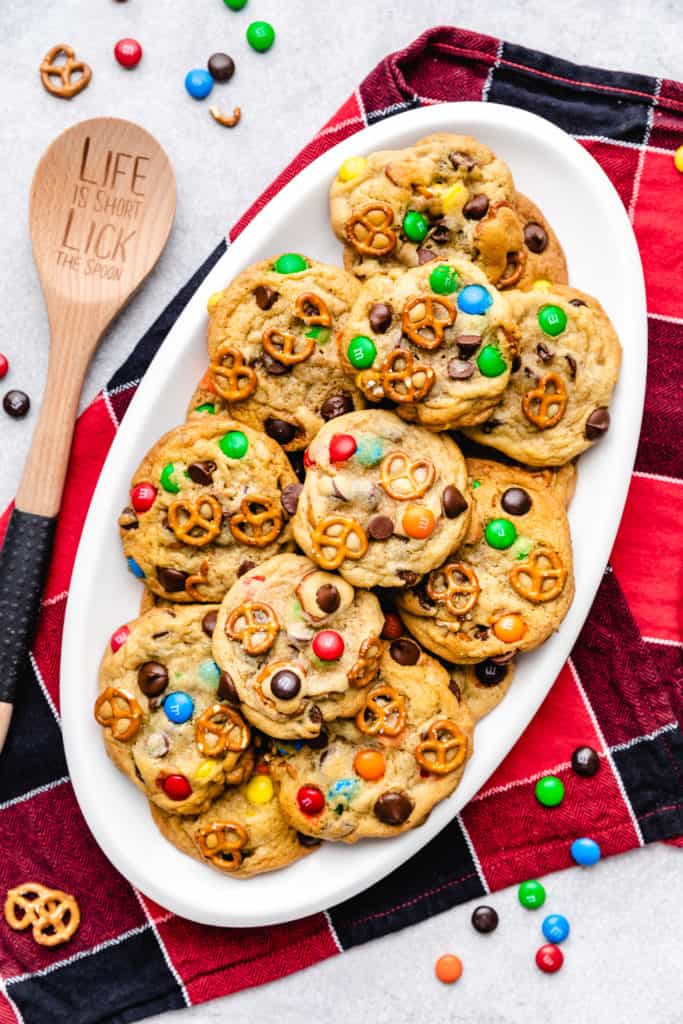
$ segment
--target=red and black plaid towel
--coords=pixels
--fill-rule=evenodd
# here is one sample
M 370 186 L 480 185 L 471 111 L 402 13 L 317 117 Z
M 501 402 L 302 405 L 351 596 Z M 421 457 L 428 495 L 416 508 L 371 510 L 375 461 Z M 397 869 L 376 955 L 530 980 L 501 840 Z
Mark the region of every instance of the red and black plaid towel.
M 279 188 L 317 155 L 364 126 L 408 108 L 449 100 L 483 100 L 520 106 L 548 118 L 578 138 L 606 170 L 630 213 L 643 257 L 648 293 L 650 364 L 643 430 L 627 506 L 610 564 L 573 654 L 532 724 L 486 786 L 451 824 L 412 860 L 372 889 L 328 911 L 288 925 L 246 930 L 210 929 L 179 919 L 134 891 L 101 854 L 80 814 L 67 774 L 59 728 L 59 649 L 70 573 L 87 505 L 108 448 L 141 376 L 199 282 L 227 247 L 223 241 L 161 316 L 79 422 L 40 624 L 0 768 L 0 891 L 31 878 L 78 894 L 83 924 L 70 945 L 50 951 L 35 945 L 28 932 L 12 933 L 0 921 L 0 1024 L 126 1022 L 263 983 L 485 893 L 570 864 L 569 842 L 578 835 L 594 835 L 606 856 L 646 843 L 683 836 L 683 767 L 681 646 L 683 445 L 683 399 L 677 372 L 683 364 L 683 283 L 679 269 L 683 242 L 683 177 L 674 169 L 673 150 L 683 142 L 683 84 L 580 66 L 464 30 L 439 27 L 383 61 L 233 230 L 233 238 Z M 540 813 L 534 797 L 534 780 L 551 771 L 565 780 L 569 798 L 558 808 Z M 592 780 L 575 777 L 568 764 L 573 747 L 589 743 L 600 752 L 601 769 Z

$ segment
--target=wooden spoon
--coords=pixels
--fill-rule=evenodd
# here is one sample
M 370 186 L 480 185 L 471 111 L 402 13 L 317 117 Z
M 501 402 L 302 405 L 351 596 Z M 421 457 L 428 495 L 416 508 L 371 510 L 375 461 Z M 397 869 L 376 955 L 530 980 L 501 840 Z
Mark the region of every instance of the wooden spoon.
M 34 256 L 45 297 L 51 337 L 47 382 L 41 409 L 0 558 L 0 751 L 4 743 L 16 690 L 34 632 L 62 494 L 76 416 L 85 373 L 102 335 L 154 267 L 169 237 L 176 206 L 175 174 L 163 149 L 149 133 L 133 123 L 113 118 L 97 118 L 80 123 L 63 132 L 44 153 L 33 179 L 30 201 L 30 228 Z

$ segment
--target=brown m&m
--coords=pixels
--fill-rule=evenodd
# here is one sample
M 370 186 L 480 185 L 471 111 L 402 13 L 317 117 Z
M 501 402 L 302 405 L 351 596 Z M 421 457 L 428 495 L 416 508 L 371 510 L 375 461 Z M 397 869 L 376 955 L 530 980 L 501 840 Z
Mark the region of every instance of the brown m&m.
M 381 795 L 375 803 L 374 808 L 375 816 L 384 824 L 395 826 L 403 824 L 409 817 L 413 808 L 413 803 L 406 795 L 400 792 L 390 791 Z

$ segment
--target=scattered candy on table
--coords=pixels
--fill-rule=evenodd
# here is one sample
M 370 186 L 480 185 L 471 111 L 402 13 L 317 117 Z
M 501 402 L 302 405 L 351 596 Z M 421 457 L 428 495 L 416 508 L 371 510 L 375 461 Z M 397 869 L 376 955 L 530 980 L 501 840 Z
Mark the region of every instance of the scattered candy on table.
M 435 968 L 436 977 L 443 983 L 447 984 L 451 984 L 457 981 L 461 977 L 463 969 L 462 961 L 456 956 L 452 954 L 444 954 L 436 961 Z
M 235 71 L 235 64 L 232 58 L 228 54 L 221 52 L 216 52 L 209 58 L 207 66 L 209 72 L 215 81 L 225 82 L 231 79 Z
M 190 96 L 198 100 L 204 99 L 212 90 L 214 83 L 214 79 L 207 69 L 197 68 L 189 71 L 185 78 L 185 87 Z
M 592 839 L 587 837 L 582 837 L 577 839 L 572 843 L 570 848 L 571 856 L 578 865 L 585 866 L 591 866 L 597 863 L 601 857 L 601 850 L 599 844 Z
M 28 395 L 24 391 L 14 389 L 7 392 L 3 399 L 3 407 L 6 413 L 13 418 L 22 418 L 27 414 L 30 408 L 30 400 Z
M 227 127 L 235 127 L 239 122 L 241 118 L 241 107 L 235 107 L 231 115 L 222 113 L 216 105 L 209 106 L 209 112 L 212 118 L 218 123 Z M 201 407 L 203 411 L 204 406 Z
M 599 769 L 600 765 L 599 755 L 596 750 L 589 746 L 582 746 L 574 750 L 572 754 L 571 761 L 572 768 L 575 773 L 584 777 L 591 777 L 595 775 Z
M 247 41 L 252 48 L 258 52 L 265 52 L 271 48 L 275 40 L 275 31 L 270 23 L 263 21 L 255 21 L 248 26 L 246 34 Z
M 225 5 L 229 8 L 234 11 L 239 11 L 243 9 L 247 4 L 248 0 L 224 0 Z
M 545 938 L 551 943 L 559 943 L 564 941 L 568 936 L 570 932 L 570 926 L 568 921 L 563 915 L 555 914 L 550 914 L 544 919 L 542 925 L 542 931 Z
M 7 358 L 4 354 L 0 353 L 0 379 L 5 377 L 9 369 L 9 363 Z
M 132 38 L 123 38 L 116 43 L 114 49 L 114 55 L 118 63 L 124 68 L 131 69 L 135 67 L 140 61 L 143 55 L 143 50 L 140 43 L 136 40 Z
M 518 891 L 518 897 L 520 904 L 528 909 L 534 910 L 539 908 L 544 904 L 546 897 L 546 893 L 542 884 L 536 880 L 528 880 L 520 884 Z
M 554 776 L 545 776 L 537 781 L 535 789 L 535 793 L 537 801 L 547 807 L 551 807 L 558 806 L 564 798 L 565 792 L 565 788 L 563 782 L 558 778 Z
M 535 957 L 537 966 L 545 973 L 554 973 L 562 967 L 564 960 L 564 956 L 561 950 L 555 944 L 547 944 L 539 948 Z
M 676 150 L 674 154 L 674 161 L 675 167 L 679 172 L 683 174 L 683 146 L 679 146 Z
M 487 934 L 493 932 L 497 927 L 499 923 L 499 918 L 495 909 L 486 905 L 482 905 L 474 909 L 471 918 L 471 922 L 474 928 L 479 932 L 483 934 Z

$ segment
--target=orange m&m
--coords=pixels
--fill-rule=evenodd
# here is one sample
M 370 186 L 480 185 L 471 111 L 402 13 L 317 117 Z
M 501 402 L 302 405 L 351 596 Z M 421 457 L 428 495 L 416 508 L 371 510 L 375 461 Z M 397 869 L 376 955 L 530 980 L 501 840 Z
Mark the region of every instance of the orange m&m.
M 452 954 L 444 954 L 436 961 L 435 968 L 435 972 L 438 979 L 442 982 L 448 984 L 456 982 L 461 977 L 463 969 L 462 961 L 456 956 Z
M 527 626 L 521 615 L 517 613 L 507 613 L 499 618 L 493 625 L 493 631 L 495 636 L 504 643 L 514 643 L 522 639 L 527 631 Z
M 428 537 L 433 533 L 436 523 L 435 517 L 431 510 L 423 506 L 414 505 L 410 505 L 407 509 L 403 516 L 402 521 L 403 528 L 408 536 L 417 539 L 424 539 Z
M 382 753 L 378 751 L 369 749 L 359 750 L 354 759 L 353 766 L 356 773 L 362 778 L 368 781 L 376 781 L 380 779 L 384 776 L 386 768 L 385 759 Z

